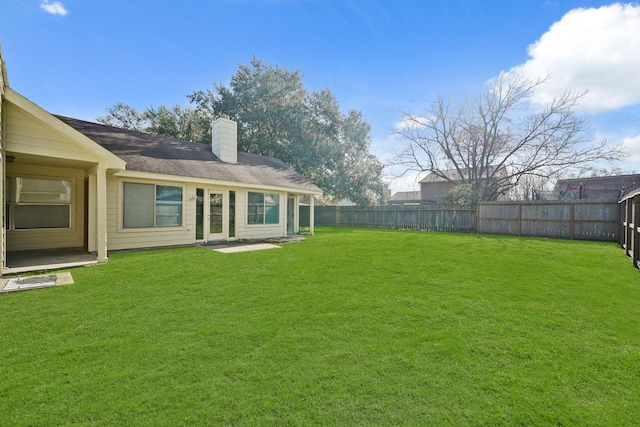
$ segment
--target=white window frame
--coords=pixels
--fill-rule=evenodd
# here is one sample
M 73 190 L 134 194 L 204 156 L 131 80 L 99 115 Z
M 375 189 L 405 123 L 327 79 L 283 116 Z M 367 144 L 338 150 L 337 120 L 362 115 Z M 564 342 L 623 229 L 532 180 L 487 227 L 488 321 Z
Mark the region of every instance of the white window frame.
M 281 210 L 281 193 L 273 193 L 253 191 L 249 191 L 247 194 L 247 226 L 276 226 L 281 224 L 281 220 L 280 216 Z M 274 198 L 276 202 L 274 206 L 277 210 L 277 222 L 267 222 L 267 218 L 269 210 L 267 203 L 267 196 L 270 196 Z M 262 207 L 258 206 L 258 212 L 251 214 L 252 204 L 250 200 L 252 194 L 258 195 L 262 195 Z M 262 218 L 262 222 L 251 222 L 251 217 L 257 217 L 258 215 Z
M 186 193 L 184 185 L 167 184 L 131 181 L 123 181 L 121 187 L 121 207 L 120 211 L 121 221 L 121 230 L 160 230 L 184 228 L 185 220 L 185 195 Z M 152 220 L 152 224 L 148 225 L 125 225 L 127 220 L 126 215 L 127 202 L 126 197 L 126 185 L 136 185 L 152 187 L 153 199 L 151 216 Z M 173 205 L 180 206 L 179 213 L 180 224 L 158 225 L 158 207 L 163 205 L 168 206 Z M 180 201 L 164 201 L 158 200 L 158 187 L 168 187 L 180 189 Z
M 5 225 L 8 231 L 22 232 L 36 230 L 68 230 L 73 229 L 73 211 L 75 188 L 74 180 L 68 177 L 34 176 L 16 176 L 7 177 L 7 184 L 6 188 L 9 193 L 5 195 L 7 214 L 7 222 Z M 68 208 L 67 226 L 16 227 L 17 210 L 21 207 L 35 207 L 41 211 L 52 206 Z M 30 201 L 20 200 L 20 193 L 18 187 L 19 180 L 29 180 L 56 181 L 61 183 L 67 190 L 65 193 L 44 191 L 32 193 L 36 198 Z M 61 195 L 66 193 L 66 200 L 52 200 L 51 196 Z M 37 200 L 38 194 L 50 197 L 43 197 L 50 200 Z

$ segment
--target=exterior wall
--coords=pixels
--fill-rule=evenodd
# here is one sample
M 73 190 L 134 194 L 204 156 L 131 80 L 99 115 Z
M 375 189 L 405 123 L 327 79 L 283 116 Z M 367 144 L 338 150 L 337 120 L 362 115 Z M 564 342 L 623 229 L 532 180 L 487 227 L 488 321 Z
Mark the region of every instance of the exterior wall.
M 445 194 L 453 185 L 452 183 L 448 182 L 432 182 L 428 183 L 421 183 L 421 199 L 423 203 L 439 203 L 439 197 Z
M 0 239 L 0 268 L 4 269 L 7 264 L 6 258 L 7 246 L 6 233 L 5 208 L 6 204 L 4 199 L 5 167 L 4 144 L 4 118 L 5 114 L 4 103 L 4 87 L 8 84 L 6 80 L 6 70 L 2 56 L 2 52 L 0 50 L 0 207 L 2 205 L 0 217 L 1 224 Z
M 21 108 L 9 102 L 4 102 L 3 152 L 15 156 L 16 162 L 7 163 L 5 177 L 23 176 L 23 177 L 68 179 L 72 181 L 71 229 L 61 230 L 40 229 L 36 230 L 6 230 L 6 250 L 10 251 L 75 247 L 83 247 L 85 243 L 85 180 L 88 168 L 92 168 L 99 160 L 95 155 L 66 136 L 56 131 Z M 61 167 L 63 163 L 67 165 L 76 164 L 72 167 Z M 46 159 L 46 163 L 41 164 L 39 159 Z
M 59 168 L 30 165 L 23 165 L 15 163 L 8 163 L 6 173 L 7 178 L 18 176 L 22 177 L 66 179 L 72 181 L 71 220 L 71 229 L 7 230 L 6 235 L 6 245 L 8 251 L 80 247 L 84 247 L 84 235 L 85 225 L 84 212 L 85 200 L 84 184 L 85 172 L 81 169 Z
M 123 178 L 108 175 L 107 180 L 107 244 L 109 250 L 116 250 L 193 244 L 195 241 L 195 200 L 189 200 L 189 194 L 196 191 L 190 192 L 188 186 L 184 183 L 176 181 L 165 181 Z M 130 182 L 165 185 L 179 186 L 183 187 L 183 227 L 167 227 L 131 229 L 122 228 L 123 192 L 123 182 Z
M 208 191 L 215 191 L 225 194 L 225 200 L 228 201 L 228 191 L 235 191 L 236 215 L 236 234 L 235 239 L 262 239 L 287 236 L 286 221 L 287 193 L 260 189 L 215 186 L 204 183 L 187 183 L 176 180 L 160 180 L 156 177 L 150 179 L 109 176 L 107 180 L 107 232 L 108 250 L 114 250 L 189 245 L 196 243 L 196 203 L 195 196 L 197 188 L 202 188 Z M 122 227 L 123 193 L 123 182 L 132 182 L 165 185 L 179 186 L 183 188 L 183 223 L 181 227 L 126 229 Z M 280 196 L 279 224 L 271 225 L 247 225 L 247 209 L 248 193 L 250 192 L 271 192 Z M 225 207 L 224 236 L 228 236 L 228 220 Z M 208 240 L 205 230 L 205 241 Z
M 5 208 L 6 204 L 5 199 L 5 163 L 4 142 L 3 144 L 5 130 L 3 126 L 5 122 L 4 118 L 5 114 L 4 103 L 4 97 L 5 85 L 9 85 L 6 79 L 6 71 L 5 64 L 0 50 L 0 189 L 0 213 L 1 230 L 0 243 L 0 265 L 3 269 L 6 264 L 6 231 Z
M 85 161 L 94 163 L 100 160 L 97 157 L 64 136 L 54 131 L 14 105 L 9 103 L 5 104 L 6 112 L 6 139 L 4 149 L 9 152 L 28 154 L 37 156 Z
M 283 237 L 287 235 L 286 226 L 287 193 L 260 189 L 252 189 L 247 188 L 236 190 L 236 221 L 237 237 L 240 239 L 262 239 L 278 237 Z M 280 199 L 279 220 L 279 224 L 269 225 L 249 225 L 247 216 L 248 192 L 268 193 L 278 194 Z

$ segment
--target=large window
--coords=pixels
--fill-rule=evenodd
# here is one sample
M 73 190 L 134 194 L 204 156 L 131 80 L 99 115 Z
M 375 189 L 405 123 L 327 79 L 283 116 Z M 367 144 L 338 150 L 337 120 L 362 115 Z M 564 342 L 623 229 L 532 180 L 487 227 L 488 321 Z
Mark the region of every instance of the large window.
M 7 228 L 11 230 L 40 229 L 61 229 L 70 228 L 71 222 L 71 206 L 72 198 L 71 181 L 62 179 L 29 178 L 23 177 L 13 177 L 8 178 L 10 194 L 8 198 L 7 213 Z
M 279 224 L 279 194 L 260 193 L 248 192 L 248 224 Z
M 130 228 L 171 227 L 177 227 L 182 225 L 182 187 L 135 183 L 124 183 L 123 190 L 123 227 Z

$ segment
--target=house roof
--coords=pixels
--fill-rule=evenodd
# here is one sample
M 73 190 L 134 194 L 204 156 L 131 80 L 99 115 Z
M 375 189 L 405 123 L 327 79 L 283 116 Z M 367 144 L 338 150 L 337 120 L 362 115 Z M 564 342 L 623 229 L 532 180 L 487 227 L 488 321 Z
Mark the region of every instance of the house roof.
M 439 176 L 432 172 L 430 173 L 421 180 L 420 183 L 430 183 L 451 181 L 455 182 L 460 181 L 460 177 L 456 169 L 451 169 L 440 171 L 448 178 L 446 179 Z M 503 167 L 496 173 L 497 166 L 489 166 L 489 175 L 496 174 L 498 178 L 506 176 L 506 169 Z
M 421 191 L 401 191 L 393 194 L 389 200 L 390 202 L 394 202 L 419 201 L 421 200 Z
M 629 193 L 640 187 L 640 174 L 628 174 L 621 175 L 581 178 L 564 178 L 557 181 L 553 191 L 553 196 L 562 199 L 567 198 L 574 199 L 576 193 L 581 198 L 596 201 L 617 201 L 624 195 Z
M 253 185 L 264 185 L 288 188 L 314 194 L 321 194 L 322 190 L 279 159 L 242 152 L 238 152 L 237 163 L 225 163 L 213 154 L 210 145 L 185 141 L 169 137 L 155 135 L 113 127 L 62 116 L 55 116 L 60 120 L 92 140 L 126 162 L 126 170 L 150 173 L 217 180 Z

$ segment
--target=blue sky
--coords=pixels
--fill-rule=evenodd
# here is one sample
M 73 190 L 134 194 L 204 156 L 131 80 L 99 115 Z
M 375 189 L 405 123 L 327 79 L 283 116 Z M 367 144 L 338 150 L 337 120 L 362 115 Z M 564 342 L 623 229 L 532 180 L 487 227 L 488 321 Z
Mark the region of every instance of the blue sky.
M 50 112 L 90 120 L 105 113 L 106 108 L 120 101 L 139 109 L 162 105 L 187 105 L 186 95 L 219 82 L 227 85 L 238 64 L 248 64 L 252 55 L 269 64 L 302 71 L 308 90 L 331 89 L 343 110 L 358 109 L 372 126 L 372 152 L 385 162 L 393 150 L 401 150 L 401 143 L 389 134 L 401 117 L 400 110 L 420 113 L 424 100 L 434 100 L 438 94 L 459 99 L 476 95 L 488 81 L 502 71 L 523 70 L 528 74 L 552 72 L 553 80 L 541 97 L 551 96 L 567 87 L 590 91 L 579 111 L 591 115 L 591 135 L 626 145 L 631 155 L 621 167 L 630 172 L 640 168 L 640 5 L 586 0 L 494 0 L 474 1 L 452 0 L 413 1 L 403 0 L 183 0 L 179 1 L 147 0 L 3 0 L 0 16 L 0 41 L 11 87 Z M 392 182 L 393 191 L 416 189 L 413 175 Z

